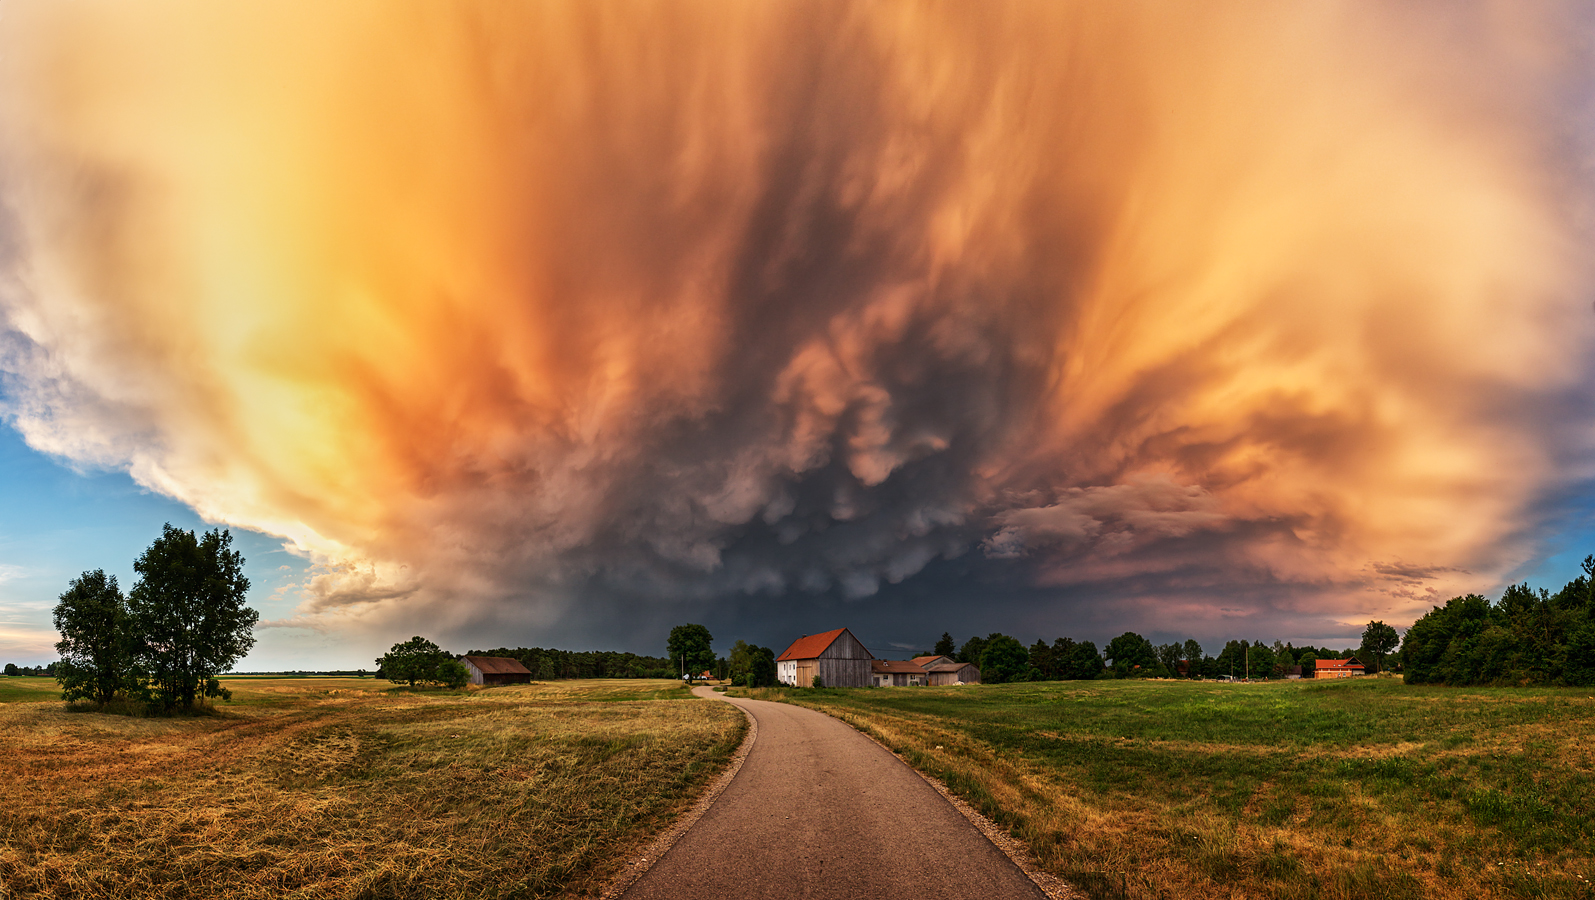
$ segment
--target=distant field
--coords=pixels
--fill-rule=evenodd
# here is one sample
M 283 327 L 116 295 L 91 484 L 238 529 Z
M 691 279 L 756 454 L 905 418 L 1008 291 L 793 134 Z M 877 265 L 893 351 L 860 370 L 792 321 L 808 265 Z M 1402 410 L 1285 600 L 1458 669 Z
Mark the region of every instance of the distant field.
M 0 703 L 33 701 L 59 699 L 61 690 L 55 678 L 40 676 L 0 676 Z
M 0 897 L 337 898 L 465 898 L 587 896 L 599 889 L 623 858 L 689 802 L 729 758 L 746 728 L 741 713 L 727 704 L 695 699 L 678 682 L 629 680 L 564 682 L 453 693 L 407 691 L 370 678 L 224 678 L 235 697 L 215 716 L 180 719 L 132 718 L 67 710 L 58 700 L 0 704 Z M 10 678 L 44 685 L 48 699 L 56 696 L 53 680 Z
M 826 710 L 873 734 L 1003 824 L 1030 846 L 1046 868 L 1100 898 L 1310 898 L 1595 898 L 1595 691 L 1584 689 L 1467 689 L 1407 686 L 1395 679 L 1358 679 L 1324 683 L 1225 684 L 1158 681 L 1073 682 L 965 687 L 753 692 Z

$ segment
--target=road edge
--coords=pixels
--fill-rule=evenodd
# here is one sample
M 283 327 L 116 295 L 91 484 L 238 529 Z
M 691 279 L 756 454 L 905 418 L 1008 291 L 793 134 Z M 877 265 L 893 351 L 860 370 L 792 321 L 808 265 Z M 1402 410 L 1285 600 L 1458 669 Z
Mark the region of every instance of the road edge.
M 748 727 L 743 739 L 726 768 L 695 802 L 664 831 L 635 852 L 612 878 L 599 896 L 600 900 L 614 900 L 622 895 L 651 869 L 692 826 L 696 824 L 735 778 L 757 739 L 758 727 L 757 719 L 747 710 L 736 704 L 728 704 L 742 713 L 747 721 Z M 724 696 L 716 693 L 711 696 L 698 695 L 703 699 L 725 700 Z

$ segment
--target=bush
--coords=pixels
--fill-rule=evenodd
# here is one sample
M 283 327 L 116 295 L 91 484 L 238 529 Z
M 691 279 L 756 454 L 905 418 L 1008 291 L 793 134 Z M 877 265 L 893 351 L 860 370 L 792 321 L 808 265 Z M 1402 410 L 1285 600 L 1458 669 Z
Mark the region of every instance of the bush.
M 812 687 L 817 688 L 824 688 L 825 686 L 820 675 L 815 675 L 812 680 Z

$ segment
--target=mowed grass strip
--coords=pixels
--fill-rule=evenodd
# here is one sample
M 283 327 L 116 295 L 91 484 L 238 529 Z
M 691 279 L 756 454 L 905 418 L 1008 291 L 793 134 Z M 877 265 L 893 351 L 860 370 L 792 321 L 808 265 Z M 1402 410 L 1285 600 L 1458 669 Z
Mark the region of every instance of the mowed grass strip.
M 1595 898 L 1595 697 L 1589 689 L 1467 689 L 1407 686 L 1387 677 L 1330 682 L 1227 684 L 1160 681 L 1065 682 L 921 689 L 763 690 L 752 694 L 822 709 L 877 737 L 1023 840 L 1046 869 L 1099 898 L 1269 898 L 1273 900 L 1450 897 Z
M 125 717 L 67 710 L 59 701 L 0 705 L 0 880 L 8 897 L 113 898 L 497 898 L 595 895 L 624 858 L 692 801 L 729 759 L 746 730 L 743 714 L 728 704 L 695 699 L 676 682 L 594 681 L 494 688 L 467 693 L 398 691 L 372 679 L 227 679 L 236 699 L 212 716 L 174 719 Z

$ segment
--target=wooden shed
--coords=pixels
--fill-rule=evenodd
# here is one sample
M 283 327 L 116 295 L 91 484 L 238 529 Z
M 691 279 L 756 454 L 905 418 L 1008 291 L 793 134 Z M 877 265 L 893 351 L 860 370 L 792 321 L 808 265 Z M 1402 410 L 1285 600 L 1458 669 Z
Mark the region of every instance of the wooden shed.
M 871 662 L 873 684 L 878 687 L 895 686 L 923 686 L 928 684 L 926 671 L 914 662 L 897 660 L 877 660 Z
M 528 683 L 532 680 L 530 671 L 516 659 L 510 658 L 466 655 L 461 659 L 470 673 L 470 682 L 475 685 L 494 685 L 520 683 Z
M 975 664 L 967 663 L 949 662 L 936 663 L 925 667 L 930 686 L 938 686 L 980 683 L 980 670 Z
M 777 658 L 777 675 L 780 682 L 788 686 L 812 687 L 814 677 L 819 676 L 826 687 L 867 687 L 872 685 L 871 653 L 845 628 L 821 634 L 801 637 Z
M 928 667 L 935 664 L 956 662 L 951 657 L 940 655 L 929 655 L 923 656 L 913 657 L 912 662 L 923 669 L 928 669 Z

